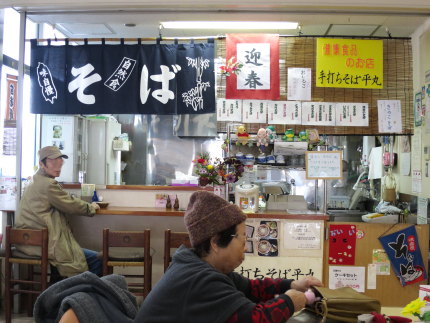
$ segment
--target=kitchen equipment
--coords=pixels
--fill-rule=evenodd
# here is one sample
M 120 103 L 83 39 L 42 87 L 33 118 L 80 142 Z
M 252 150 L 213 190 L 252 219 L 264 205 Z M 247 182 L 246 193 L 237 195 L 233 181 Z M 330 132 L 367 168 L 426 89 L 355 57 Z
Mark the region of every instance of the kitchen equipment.
M 289 195 L 291 190 L 291 184 L 286 183 L 282 182 L 271 182 L 269 183 L 263 183 L 262 187 L 264 193 L 268 194 L 267 203 L 267 210 L 285 210 L 289 209 L 296 210 L 306 210 L 307 206 L 304 197 L 300 195 Z
M 258 211 L 259 199 L 259 189 L 258 185 L 252 184 L 242 184 L 240 185 L 236 185 L 235 190 L 235 204 L 238 205 L 241 210 L 245 213 L 254 213 Z

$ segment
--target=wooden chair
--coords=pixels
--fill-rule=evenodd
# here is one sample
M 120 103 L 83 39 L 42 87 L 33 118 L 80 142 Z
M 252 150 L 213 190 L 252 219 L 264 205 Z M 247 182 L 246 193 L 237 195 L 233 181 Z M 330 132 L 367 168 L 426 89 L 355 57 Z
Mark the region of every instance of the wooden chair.
M 164 272 L 166 271 L 169 266 L 172 260 L 171 253 L 170 255 L 171 248 L 177 248 L 181 246 L 183 244 L 188 247 L 191 248 L 191 243 L 189 238 L 189 234 L 186 232 L 173 232 L 172 233 L 170 229 L 166 229 L 168 230 L 165 230 L 164 251 Z
M 107 275 L 113 273 L 113 267 L 118 266 L 127 267 L 132 266 L 136 267 L 137 266 L 143 267 L 143 275 L 137 275 L 125 274 L 124 277 L 135 278 L 143 278 L 143 283 L 129 283 L 128 285 L 130 290 L 137 296 L 141 296 L 146 297 L 151 290 L 152 270 L 152 258 L 150 252 L 150 230 L 140 231 L 114 231 L 105 228 L 103 231 L 103 275 Z
M 5 260 L 5 319 L 6 323 L 11 322 L 12 308 L 12 302 L 13 294 L 28 294 L 27 315 L 32 317 L 32 312 L 34 295 L 38 295 L 48 287 L 48 229 L 39 230 L 21 229 L 16 229 L 9 226 L 6 227 Z M 30 257 L 14 249 L 14 245 L 22 245 L 37 246 L 41 247 L 41 257 Z M 23 265 L 27 265 L 27 279 L 22 279 L 14 276 L 12 269 L 12 264 Z M 40 271 L 39 280 L 34 279 L 33 265 L 40 266 Z M 19 285 L 16 289 L 14 285 Z M 18 267 L 18 273 L 20 271 Z

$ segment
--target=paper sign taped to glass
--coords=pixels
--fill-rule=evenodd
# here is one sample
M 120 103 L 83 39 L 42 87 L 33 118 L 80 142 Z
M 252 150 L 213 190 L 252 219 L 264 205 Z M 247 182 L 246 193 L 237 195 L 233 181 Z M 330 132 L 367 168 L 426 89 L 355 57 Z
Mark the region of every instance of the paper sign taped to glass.
M 417 232 L 414 225 L 407 228 L 379 238 L 379 239 L 389 258 L 394 271 L 396 275 L 399 279 L 402 286 L 413 284 L 420 281 L 427 280 L 427 274 L 423 262 L 419 245 Z

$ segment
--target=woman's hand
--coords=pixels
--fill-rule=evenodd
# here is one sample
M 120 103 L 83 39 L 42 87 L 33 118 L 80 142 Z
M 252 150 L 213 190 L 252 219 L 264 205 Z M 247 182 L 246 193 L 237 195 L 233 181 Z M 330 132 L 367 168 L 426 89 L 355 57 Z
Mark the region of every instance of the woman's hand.
M 312 276 L 308 276 L 294 281 L 291 283 L 291 288 L 299 291 L 303 292 L 307 291 L 310 287 L 315 286 L 322 286 L 322 284 L 320 280 Z
M 290 297 L 294 305 L 294 311 L 296 312 L 304 308 L 307 300 L 304 293 L 298 291 L 294 289 L 291 289 L 287 291 L 286 290 L 285 294 Z

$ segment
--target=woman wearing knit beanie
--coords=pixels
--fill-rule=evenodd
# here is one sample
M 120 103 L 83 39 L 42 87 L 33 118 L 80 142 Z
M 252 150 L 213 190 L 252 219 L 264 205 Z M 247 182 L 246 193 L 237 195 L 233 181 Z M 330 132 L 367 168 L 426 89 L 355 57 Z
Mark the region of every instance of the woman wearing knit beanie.
M 310 286 L 322 286 L 321 282 L 312 276 L 299 280 L 273 279 L 269 278 L 250 280 L 233 271 L 244 259 L 246 235 L 245 228 L 246 215 L 235 205 L 229 203 L 215 194 L 205 191 L 197 191 L 192 195 L 184 217 L 185 224 L 189 233 L 192 249 L 181 246 L 173 256 L 172 264 L 144 301 L 134 322 L 191 322 L 195 323 L 254 322 L 286 322 L 292 314 L 305 306 L 306 300 L 304 293 Z

